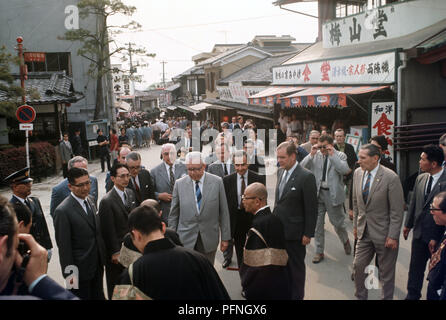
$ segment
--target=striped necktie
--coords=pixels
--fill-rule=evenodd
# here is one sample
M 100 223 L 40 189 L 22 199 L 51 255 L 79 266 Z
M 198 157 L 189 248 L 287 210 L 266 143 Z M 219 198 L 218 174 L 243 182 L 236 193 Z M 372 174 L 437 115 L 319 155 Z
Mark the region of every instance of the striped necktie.
M 198 206 L 199 211 L 201 208 L 201 204 L 202 196 L 199 185 L 199 181 L 196 181 L 195 192 L 197 202 Z
M 173 166 L 171 166 L 169 167 L 170 183 L 170 189 L 172 192 L 174 187 L 175 181 L 175 177 L 173 171 Z
M 363 189 L 362 194 L 364 203 L 367 203 L 367 199 L 368 199 L 370 185 L 371 179 L 371 174 L 369 171 L 366 182 Z

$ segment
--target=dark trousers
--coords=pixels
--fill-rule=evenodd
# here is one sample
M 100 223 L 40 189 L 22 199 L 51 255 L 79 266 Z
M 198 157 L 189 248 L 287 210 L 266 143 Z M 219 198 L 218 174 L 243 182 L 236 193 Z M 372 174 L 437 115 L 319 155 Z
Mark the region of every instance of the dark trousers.
M 232 261 L 233 253 L 234 242 L 232 239 L 228 241 L 228 246 L 227 250 L 223 252 L 223 256 L 225 261 L 227 260 Z
M 64 163 L 62 164 L 63 178 L 66 178 L 67 177 L 68 167 L 68 163 Z
M 291 278 L 292 300 L 303 300 L 304 298 L 305 287 L 306 269 L 305 263 L 306 247 L 302 245 L 301 241 L 292 241 L 286 240 L 286 248 L 288 256 L 288 267 Z
M 247 233 L 250 229 L 245 229 L 243 230 L 236 230 L 235 234 L 234 235 L 234 243 L 237 259 L 239 269 L 243 261 L 243 253 L 244 247 L 246 240 Z
M 91 279 L 86 281 L 79 281 L 79 288 L 69 290 L 76 296 L 83 300 L 105 300 L 104 292 L 103 287 L 103 276 L 104 268 L 98 266 L 95 276 Z
M 423 284 L 424 276 L 426 268 L 426 264 L 428 260 L 431 256 L 428 246 L 428 244 L 420 239 L 413 239 L 412 244 L 411 253 L 411 257 L 409 269 L 408 280 L 407 288 L 408 292 L 406 299 L 413 300 L 419 300 L 421 297 L 421 292 Z
M 107 285 L 108 299 L 111 300 L 113 294 L 114 286 L 120 284 L 120 279 L 121 275 L 125 268 L 120 264 L 113 264 L 111 261 L 106 263 L 106 277 Z
M 110 164 L 110 154 L 107 152 L 101 154 L 101 168 L 103 173 L 105 170 L 105 160 L 107 163 L 107 168 L 109 172 L 111 167 Z

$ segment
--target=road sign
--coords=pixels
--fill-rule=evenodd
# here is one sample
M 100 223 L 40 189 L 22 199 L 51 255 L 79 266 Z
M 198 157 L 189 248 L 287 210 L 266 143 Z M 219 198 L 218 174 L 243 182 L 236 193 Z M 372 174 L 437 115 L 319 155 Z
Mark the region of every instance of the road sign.
M 33 124 L 31 123 L 20 123 L 19 125 L 19 129 L 24 131 L 25 130 L 33 130 Z
M 34 121 L 36 116 L 36 112 L 34 108 L 28 105 L 23 105 L 19 107 L 18 107 L 16 112 L 16 116 L 19 122 L 24 123 L 29 123 Z

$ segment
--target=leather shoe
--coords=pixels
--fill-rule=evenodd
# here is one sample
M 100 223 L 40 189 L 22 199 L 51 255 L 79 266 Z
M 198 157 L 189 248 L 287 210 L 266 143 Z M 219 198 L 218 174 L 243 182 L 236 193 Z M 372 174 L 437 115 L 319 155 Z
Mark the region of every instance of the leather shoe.
M 222 262 L 222 267 L 226 269 L 231 263 L 232 261 L 229 259 L 225 259 L 223 263 Z
M 312 262 L 316 264 L 320 262 L 324 259 L 324 254 L 316 254 L 313 259 Z
M 347 240 L 347 241 L 344 245 L 344 250 L 347 255 L 350 255 L 352 250 L 349 240 Z

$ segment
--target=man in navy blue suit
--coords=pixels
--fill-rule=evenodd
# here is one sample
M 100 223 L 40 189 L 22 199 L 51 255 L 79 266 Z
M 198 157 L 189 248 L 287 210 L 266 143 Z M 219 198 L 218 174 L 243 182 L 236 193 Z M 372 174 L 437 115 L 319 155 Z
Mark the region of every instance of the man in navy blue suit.
M 37 299 L 56 300 L 65 300 L 78 299 L 72 293 L 62 287 L 49 277 L 46 274 L 48 264 L 47 259 L 47 250 L 38 244 L 30 234 L 18 234 L 18 225 L 16 216 L 13 208 L 6 198 L 0 196 L 0 300 L 33 300 Z M 28 248 L 29 258 L 28 262 L 25 266 L 22 257 L 18 250 L 19 241 L 24 243 Z M 16 286 L 16 281 L 20 284 Z
M 68 180 L 66 177 L 64 180 L 54 187 L 53 187 L 51 196 L 50 209 L 50 213 L 54 220 L 54 213 L 57 207 L 65 198 L 69 196 L 71 192 L 68 186 Z M 74 167 L 83 168 L 87 170 L 88 162 L 84 157 L 80 156 L 74 156 L 68 163 L 68 170 Z M 90 195 L 94 198 L 95 205 L 97 206 L 98 194 L 98 185 L 97 178 L 90 175 L 91 185 Z

